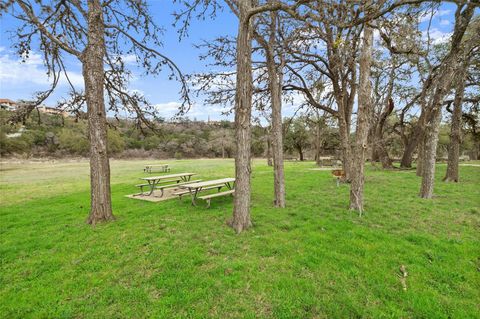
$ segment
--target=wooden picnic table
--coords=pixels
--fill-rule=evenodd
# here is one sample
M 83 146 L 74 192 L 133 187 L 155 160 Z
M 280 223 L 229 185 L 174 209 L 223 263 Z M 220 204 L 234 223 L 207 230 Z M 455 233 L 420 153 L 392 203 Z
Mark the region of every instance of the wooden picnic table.
M 179 186 L 179 188 L 187 189 L 191 195 L 192 205 L 196 207 L 196 201 L 198 193 L 206 189 L 211 189 L 216 188 L 227 187 L 229 191 L 225 192 L 225 194 L 232 194 L 234 190 L 235 178 L 224 178 L 220 179 L 206 181 L 191 183 L 187 183 Z M 209 205 L 210 203 L 209 198 L 206 198 Z M 224 193 L 219 193 L 220 196 Z
M 150 187 L 150 191 L 147 195 L 149 196 L 152 195 L 154 190 L 158 184 L 172 182 L 172 184 L 171 184 L 161 188 L 161 193 L 160 197 L 164 196 L 163 195 L 163 189 L 166 187 L 170 187 L 178 185 L 182 182 L 186 183 L 186 182 L 190 181 L 191 177 L 197 174 L 193 173 L 179 173 L 175 174 L 172 174 L 159 176 L 147 177 L 139 178 L 147 182 L 149 187 Z
M 170 164 L 149 164 L 145 166 L 144 171 L 148 173 L 152 173 L 152 172 L 155 168 L 159 168 L 160 172 L 167 172 L 170 170 L 169 165 Z

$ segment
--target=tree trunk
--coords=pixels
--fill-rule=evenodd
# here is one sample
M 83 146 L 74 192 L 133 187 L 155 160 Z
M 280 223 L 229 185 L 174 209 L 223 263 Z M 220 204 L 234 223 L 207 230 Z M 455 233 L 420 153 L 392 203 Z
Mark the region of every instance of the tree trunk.
M 435 175 L 436 152 L 438 140 L 438 136 L 441 119 L 442 115 L 440 110 L 435 114 L 435 118 L 427 125 L 425 132 L 423 147 L 423 151 L 422 158 L 419 157 L 418 164 L 422 163 L 421 166 L 421 172 L 422 180 L 420 192 L 420 197 L 425 198 L 432 198 L 433 196 L 434 179 Z
M 298 147 L 297 150 L 299 154 L 299 159 L 300 161 L 304 161 L 303 149 L 300 147 Z
M 380 160 L 384 169 L 389 169 L 393 168 L 393 165 L 386 148 L 383 136 L 385 123 L 389 116 L 392 112 L 394 108 L 393 100 L 390 98 L 388 98 L 386 107 L 380 115 L 379 121 L 375 127 L 374 132 L 374 139 L 372 155 L 372 161 L 376 160 Z
M 372 103 L 371 100 L 371 87 L 370 78 L 372 58 L 373 36 L 373 30 L 369 27 L 365 25 L 363 39 L 363 45 L 359 65 L 360 73 L 358 103 L 357 120 L 355 138 L 355 142 L 353 151 L 351 177 L 350 200 L 350 209 L 358 211 L 362 214 L 363 208 L 364 174 L 365 156 L 369 127 L 368 117 L 371 112 Z
M 271 95 L 272 109 L 272 129 L 271 133 L 274 167 L 274 206 L 281 208 L 285 207 L 285 189 L 284 170 L 283 147 L 283 138 L 282 115 L 281 109 L 282 107 L 282 94 L 281 87 L 282 83 L 281 78 L 281 70 L 278 70 L 273 55 L 273 48 L 270 48 L 270 54 L 267 54 L 267 66 L 269 77 L 269 87 Z
M 93 224 L 103 221 L 113 220 L 114 218 L 112 211 L 110 183 L 110 171 L 108 154 L 107 149 L 107 128 L 106 115 L 104 101 L 104 70 L 103 61 L 106 51 L 104 39 L 104 26 L 102 8 L 99 0 L 88 1 L 88 43 L 82 58 L 82 70 L 84 79 L 86 100 L 88 111 L 88 119 L 90 150 L 91 206 L 90 214 L 86 223 Z
M 222 138 L 221 145 L 222 159 L 226 158 L 225 157 L 225 151 L 224 138 Z
M 416 163 L 417 163 L 416 168 L 416 175 L 420 177 L 421 176 L 422 176 L 424 162 L 423 161 L 424 157 L 425 145 L 425 136 L 423 136 L 420 138 L 420 142 L 418 144 L 417 160 Z
M 266 150 L 267 164 L 269 166 L 273 166 L 272 152 L 271 147 L 271 139 L 270 132 L 268 132 L 267 141 L 267 152 Z
M 340 143 L 342 158 L 342 166 L 345 176 L 346 181 L 351 181 L 351 153 L 349 132 L 348 125 L 343 119 L 339 118 L 339 127 L 340 139 Z
M 251 227 L 250 208 L 250 198 L 251 186 L 250 182 L 251 168 L 250 158 L 251 152 L 251 120 L 252 98 L 252 86 L 251 43 L 252 33 L 250 20 L 248 17 L 248 12 L 252 5 L 251 1 L 239 1 L 238 5 L 239 17 L 239 22 L 237 38 L 236 55 L 237 62 L 235 108 L 235 134 L 237 145 L 237 149 L 235 159 L 235 174 L 236 178 L 235 189 L 233 216 L 229 224 L 238 233 Z
M 465 87 L 466 73 L 467 64 L 464 63 L 458 75 L 455 92 L 455 96 L 453 104 L 454 108 L 452 114 L 451 124 L 450 141 L 448 149 L 448 159 L 446 175 L 443 181 L 452 182 L 459 182 L 459 161 L 461 137 L 462 108 L 462 103 Z
M 419 143 L 423 138 L 423 134 L 424 134 L 422 125 L 420 123 L 424 115 L 423 110 L 417 124 L 414 128 L 413 131 L 410 135 L 410 137 L 403 153 L 400 165 L 401 168 L 412 168 L 413 155 Z

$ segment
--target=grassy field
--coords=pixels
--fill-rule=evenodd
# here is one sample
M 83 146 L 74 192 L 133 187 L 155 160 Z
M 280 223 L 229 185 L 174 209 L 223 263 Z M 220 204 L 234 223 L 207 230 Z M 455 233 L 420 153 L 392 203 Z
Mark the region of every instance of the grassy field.
M 232 198 L 213 199 L 211 209 L 190 206 L 188 200 L 153 203 L 130 199 L 123 195 L 133 193 L 146 161 L 112 161 L 112 194 L 116 221 L 93 228 L 85 223 L 89 208 L 88 162 L 81 161 L 69 163 L 2 164 L 0 182 L 1 199 L 0 206 L 0 318 L 357 318 L 480 318 L 480 167 L 461 166 L 461 184 L 445 184 L 440 181 L 446 165 L 438 165 L 435 200 L 423 200 L 417 197 L 420 181 L 413 171 L 381 171 L 368 167 L 366 182 L 366 214 L 360 218 L 348 209 L 348 185 L 336 186 L 328 171 L 313 171 L 314 163 L 286 162 L 287 209 L 272 209 L 272 170 L 262 161 L 254 161 L 252 204 L 253 229 L 238 236 L 224 224 L 232 212 Z M 204 179 L 234 176 L 233 160 L 171 160 L 172 172 L 193 171 Z M 400 265 L 407 268 L 407 290 L 403 291 L 399 276 Z

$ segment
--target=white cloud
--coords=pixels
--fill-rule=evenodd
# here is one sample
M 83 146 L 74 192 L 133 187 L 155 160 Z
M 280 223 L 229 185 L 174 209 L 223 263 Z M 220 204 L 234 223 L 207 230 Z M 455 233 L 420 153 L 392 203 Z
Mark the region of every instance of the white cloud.
M 136 55 L 132 54 L 128 54 L 126 55 L 122 55 L 122 61 L 126 64 L 133 64 L 137 63 L 137 59 Z
M 220 105 L 210 105 L 194 103 L 190 109 L 185 115 L 190 118 L 196 118 L 205 120 L 209 117 L 213 120 L 227 119 L 222 113 L 228 111 L 228 107 L 224 107 Z M 178 112 L 181 106 L 181 103 L 177 101 L 169 101 L 171 102 L 159 103 L 154 105 L 158 115 L 167 118 L 171 118 L 175 116 Z
M 435 19 L 449 15 L 452 13 L 452 10 L 446 9 L 442 9 L 435 12 L 434 12 L 432 20 Z M 420 22 L 428 22 L 432 16 L 431 11 L 429 11 L 424 13 L 424 15 L 420 17 Z
M 28 58 L 24 62 L 19 58 L 11 55 L 3 48 L 0 49 L 0 82 L 2 87 L 6 87 L 15 85 L 32 84 L 39 85 L 42 89 L 52 82 L 52 78 L 47 76 L 46 69 L 43 63 L 42 57 L 38 53 L 32 52 Z M 78 88 L 83 87 L 83 76 L 77 72 L 67 72 L 69 78 L 73 85 Z M 64 75 L 62 74 L 58 84 L 64 86 L 69 85 Z
M 423 36 L 424 40 L 427 40 L 429 35 L 430 41 L 434 44 L 439 44 L 447 42 L 450 38 L 452 34 L 451 32 L 443 32 L 436 28 L 432 28 L 429 32 L 427 30 L 423 32 Z
M 443 19 L 439 22 L 440 25 L 447 26 L 451 24 L 451 22 L 449 20 Z

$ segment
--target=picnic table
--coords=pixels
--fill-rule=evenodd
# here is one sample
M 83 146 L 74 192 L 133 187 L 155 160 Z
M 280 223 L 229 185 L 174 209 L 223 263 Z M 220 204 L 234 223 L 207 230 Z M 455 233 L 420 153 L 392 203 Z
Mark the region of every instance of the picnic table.
M 212 198 L 234 194 L 234 190 L 235 178 L 224 178 L 220 179 L 198 182 L 192 183 L 186 183 L 178 187 L 188 191 L 177 193 L 177 195 L 182 195 L 188 192 L 191 196 L 192 205 L 196 207 L 196 202 L 197 196 L 199 192 L 211 189 L 217 188 L 218 192 L 216 193 L 199 197 L 199 198 L 207 201 L 207 207 L 210 207 L 210 202 Z M 225 187 L 229 190 L 220 193 L 220 189 Z
M 164 189 L 178 186 L 184 184 L 188 183 L 192 183 L 191 178 L 196 173 L 180 173 L 176 174 L 172 174 L 159 176 L 147 177 L 139 178 L 142 180 L 146 181 L 146 184 L 140 184 L 135 186 L 142 188 L 140 195 L 148 195 L 148 196 L 152 195 L 155 189 L 160 189 L 161 193 L 160 197 L 162 197 L 164 193 Z M 149 193 L 145 194 L 143 191 L 143 187 L 149 186 Z M 163 185 L 159 186 L 159 184 L 167 184 Z
M 155 170 L 157 169 L 161 172 L 166 172 L 170 171 L 169 164 L 154 164 L 156 165 L 148 164 L 150 165 L 146 165 L 144 169 L 144 172 L 151 173 Z

